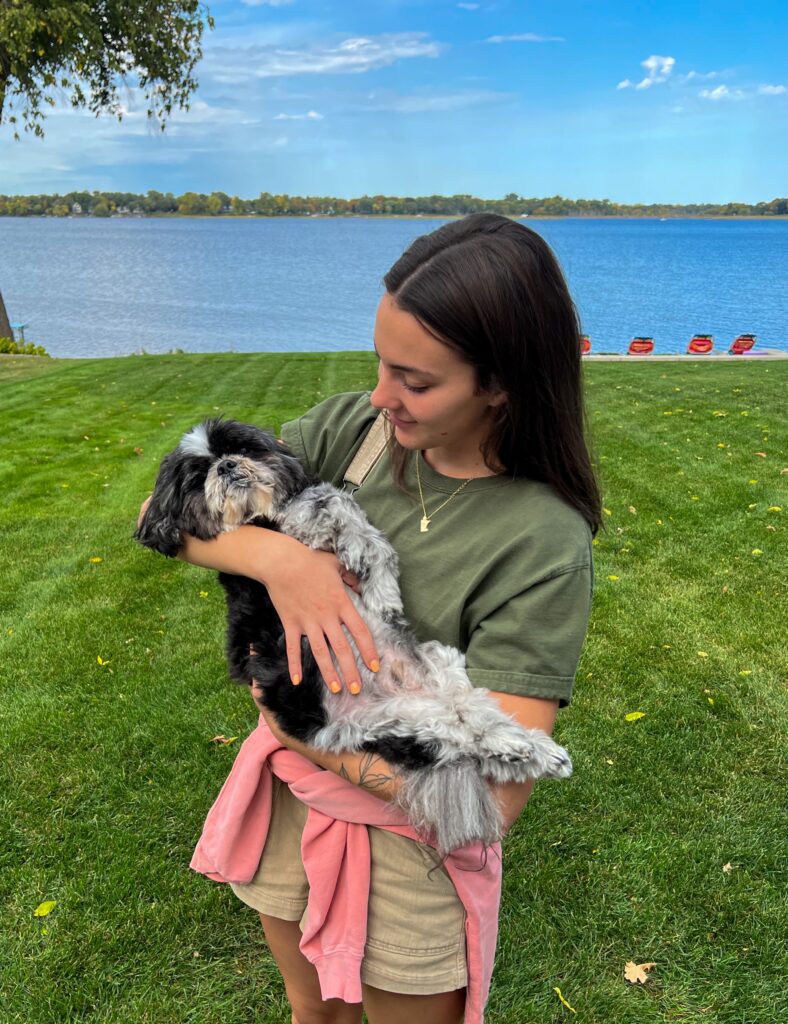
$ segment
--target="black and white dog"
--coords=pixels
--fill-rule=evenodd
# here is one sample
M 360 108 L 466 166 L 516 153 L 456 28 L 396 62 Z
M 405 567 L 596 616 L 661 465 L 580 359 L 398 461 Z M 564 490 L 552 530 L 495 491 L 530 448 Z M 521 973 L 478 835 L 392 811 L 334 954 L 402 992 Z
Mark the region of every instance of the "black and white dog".
M 219 573 L 228 604 L 227 650 L 232 678 L 248 684 L 254 678 L 262 684 L 264 701 L 286 733 L 323 751 L 378 752 L 402 779 L 398 800 L 414 827 L 445 853 L 478 840 L 488 845 L 501 837 L 502 818 L 489 784 L 572 774 L 568 753 L 540 730 L 524 728 L 502 711 L 487 691 L 471 686 L 460 651 L 436 642 L 418 644 L 404 618 L 398 582 L 398 556 L 384 536 L 371 525 L 353 498 L 334 487 L 311 478 L 285 446 L 257 427 L 229 420 L 213 419 L 195 427 L 163 461 L 148 510 L 135 535 L 142 544 L 173 557 L 181 546 L 183 532 L 206 540 L 246 523 L 278 530 L 312 548 L 334 551 L 340 562 L 359 577 L 361 594 L 350 594 L 373 637 L 380 656 L 381 670 L 374 674 L 357 658 L 362 684 L 360 695 L 332 694 L 322 680 L 305 638 L 302 642 L 303 681 L 295 687 L 290 680 L 281 623 L 264 587 L 255 580 Z

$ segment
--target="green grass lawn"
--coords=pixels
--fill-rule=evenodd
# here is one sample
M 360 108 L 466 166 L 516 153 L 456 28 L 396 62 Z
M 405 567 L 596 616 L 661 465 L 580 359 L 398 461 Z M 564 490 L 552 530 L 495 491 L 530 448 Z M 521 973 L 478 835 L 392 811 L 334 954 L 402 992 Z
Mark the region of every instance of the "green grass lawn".
M 159 460 L 200 417 L 221 412 L 274 428 L 329 393 L 371 386 L 375 362 L 367 354 L 183 355 L 83 361 L 0 359 L 0 667 L 0 1023 L 89 1022 L 119 1024 L 285 1024 L 289 1019 L 282 988 L 265 948 L 258 920 L 228 890 L 188 871 L 188 862 L 206 812 L 228 770 L 239 744 L 214 745 L 214 735 L 243 737 L 255 723 L 249 695 L 229 682 L 223 661 L 224 599 L 210 573 L 153 555 L 131 541 L 137 508 L 152 486 Z M 560 715 L 556 735 L 574 757 L 573 779 L 541 784 L 505 846 L 506 875 L 497 971 L 487 1017 L 489 1024 L 704 1022 L 775 1024 L 785 1020 L 786 907 L 780 872 L 785 852 L 786 597 L 788 486 L 788 362 L 711 364 L 691 362 L 656 365 L 611 363 L 586 366 L 595 453 L 603 482 L 606 529 L 596 545 L 597 594 L 572 706 Z M 626 962 L 656 962 L 645 986 L 624 980 Z M 57 902 L 48 917 L 33 916 L 45 899 Z

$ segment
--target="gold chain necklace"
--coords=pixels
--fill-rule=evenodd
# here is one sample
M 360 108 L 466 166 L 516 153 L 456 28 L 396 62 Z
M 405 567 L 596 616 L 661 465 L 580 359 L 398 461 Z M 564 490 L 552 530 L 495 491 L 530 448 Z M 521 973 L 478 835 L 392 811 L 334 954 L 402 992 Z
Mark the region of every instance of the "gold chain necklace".
M 423 515 L 420 522 L 420 532 L 424 533 L 428 532 L 429 526 L 432 518 L 442 509 L 471 482 L 472 477 L 464 480 L 456 490 L 441 504 L 429 514 L 427 512 L 424 499 L 420 477 L 419 465 L 421 457 L 421 452 L 416 452 L 416 469 L 417 483 Z

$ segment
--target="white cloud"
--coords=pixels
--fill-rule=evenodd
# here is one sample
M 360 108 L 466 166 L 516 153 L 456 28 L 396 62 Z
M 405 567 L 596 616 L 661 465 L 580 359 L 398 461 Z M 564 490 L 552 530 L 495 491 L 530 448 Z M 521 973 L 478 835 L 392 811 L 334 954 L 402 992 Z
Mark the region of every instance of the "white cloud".
M 672 72 L 675 65 L 675 58 L 669 56 L 665 57 L 656 55 L 652 55 L 645 60 L 641 62 L 641 66 L 647 70 L 647 76 L 634 86 L 638 90 L 643 90 L 664 82 L 668 79 Z
M 788 90 L 785 85 L 780 84 L 778 85 L 763 84 L 758 86 L 757 91 L 759 95 L 780 95 L 785 94 Z
M 708 81 L 722 76 L 724 72 L 718 71 L 714 71 L 703 73 L 692 70 L 685 74 L 676 76 L 675 80 L 679 82 L 684 83 L 691 81 Z
M 212 53 L 211 77 L 217 82 L 237 84 L 250 79 L 309 74 L 342 74 L 363 73 L 394 64 L 399 60 L 423 57 L 437 58 L 445 47 L 428 39 L 427 33 L 394 33 L 371 37 L 355 37 L 346 39 L 334 45 L 319 45 L 307 48 L 295 49 L 267 45 L 247 47 L 217 48 Z
M 498 44 L 509 42 L 565 42 L 564 37 L 544 36 L 533 33 L 521 33 L 523 34 L 503 35 L 495 35 L 485 39 L 485 43 Z
M 311 110 L 304 114 L 289 114 L 283 113 L 277 114 L 273 119 L 279 121 L 288 120 L 308 120 L 317 121 L 325 119 L 323 115 L 313 110 Z
M 738 89 L 731 90 L 725 85 L 721 85 L 712 90 L 704 89 L 698 93 L 698 97 L 712 101 L 731 100 L 738 100 L 746 97 L 746 93 Z
M 619 90 L 625 89 L 633 86 L 635 84 L 631 80 L 625 79 L 617 84 L 616 88 Z
M 467 3 L 461 2 L 457 3 L 457 7 L 464 10 L 471 11 L 478 10 L 481 5 L 477 3 Z

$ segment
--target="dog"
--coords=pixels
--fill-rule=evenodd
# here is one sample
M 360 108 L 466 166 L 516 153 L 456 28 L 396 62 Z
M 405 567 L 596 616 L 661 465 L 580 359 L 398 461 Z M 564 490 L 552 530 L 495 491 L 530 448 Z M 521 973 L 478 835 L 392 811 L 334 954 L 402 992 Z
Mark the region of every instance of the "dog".
M 231 677 L 240 682 L 262 684 L 261 703 L 273 713 L 285 733 L 321 751 L 378 753 L 401 779 L 397 800 L 418 834 L 444 854 L 478 840 L 488 846 L 501 838 L 504 823 L 490 784 L 549 777 L 567 778 L 573 769 L 567 752 L 541 730 L 524 728 L 503 712 L 486 690 L 472 686 L 460 651 L 437 642 L 418 643 L 405 619 L 398 581 L 398 555 L 349 494 L 310 476 L 284 444 L 255 426 L 227 419 L 210 419 L 193 428 L 162 462 L 149 507 L 134 536 L 143 544 L 167 556 L 176 556 L 185 533 L 206 541 L 246 523 L 280 531 L 314 549 L 334 551 L 340 563 L 357 576 L 361 592 L 348 591 L 369 629 L 380 656 L 380 671 L 371 673 L 356 652 L 362 687 L 360 694 L 331 693 L 323 681 L 305 637 L 302 641 L 303 680 L 294 687 L 289 676 L 283 628 L 264 586 L 252 579 L 219 573 L 228 608 L 227 652 Z

